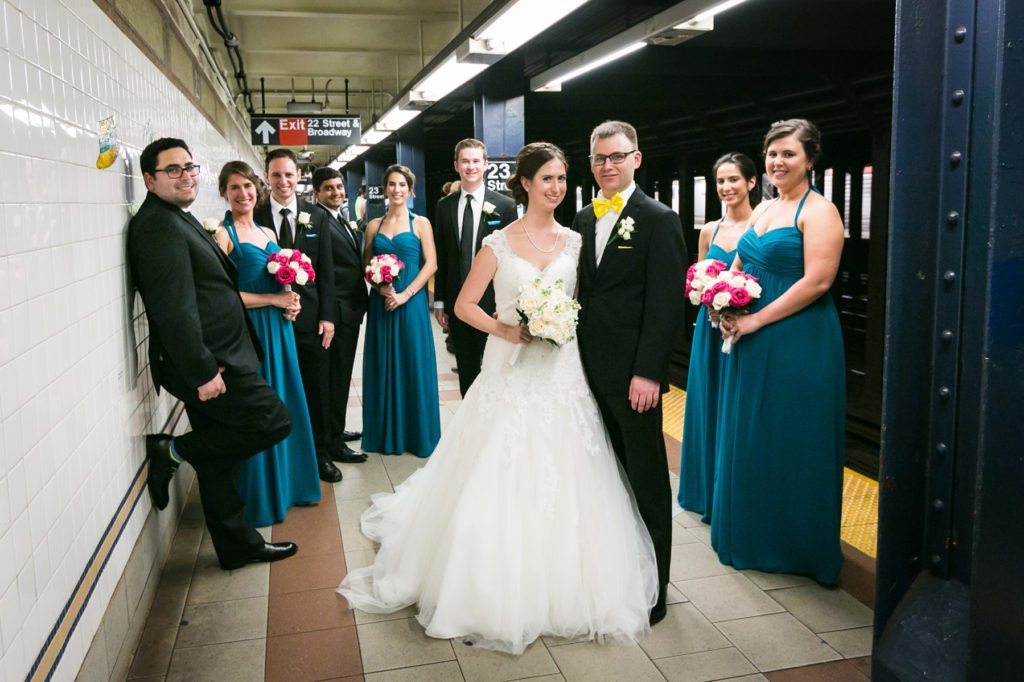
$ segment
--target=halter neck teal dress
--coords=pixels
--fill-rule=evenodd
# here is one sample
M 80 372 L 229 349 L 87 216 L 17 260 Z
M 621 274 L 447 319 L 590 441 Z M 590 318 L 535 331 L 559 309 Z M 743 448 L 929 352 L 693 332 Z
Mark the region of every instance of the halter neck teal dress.
M 715 470 L 716 427 L 720 387 L 721 337 L 719 330 L 710 325 L 706 308 L 703 304 L 698 311 L 692 342 L 686 389 L 686 400 L 683 426 L 678 500 L 683 509 L 702 515 L 703 523 L 710 523 L 711 517 Z M 711 243 L 705 258 L 719 260 L 731 266 L 737 250 L 726 251 L 715 242 L 722 221 L 718 222 L 711 239 Z
M 298 365 L 296 345 L 292 323 L 284 319 L 282 309 L 273 306 L 246 309 L 264 352 L 258 372 L 275 391 L 290 412 L 292 421 L 291 432 L 284 440 L 244 461 L 240 470 L 239 491 L 245 503 L 246 521 L 254 527 L 264 527 L 283 521 L 290 506 L 319 502 L 321 495 L 316 454 L 305 395 Z M 263 248 L 239 241 L 230 211 L 224 217 L 224 225 L 234 245 L 230 257 L 239 270 L 239 291 L 261 294 L 281 292 L 281 286 L 266 270 L 267 257 L 281 248 L 272 240 Z
M 362 386 L 363 426 L 362 446 L 365 451 L 387 454 L 411 453 L 421 457 L 429 457 L 440 439 L 440 424 L 436 358 L 426 291 L 422 289 L 394 311 L 386 311 L 383 297 L 372 287 L 370 295 L 364 344 L 364 362 Z M 413 231 L 413 215 L 410 211 L 409 229 L 392 237 L 377 232 L 372 243 L 373 255 L 394 254 L 405 263 L 395 290 L 404 291 L 420 272 L 422 251 L 420 240 Z
M 805 574 L 826 585 L 834 585 L 844 558 L 839 544 L 845 440 L 845 361 L 839 320 L 831 295 L 827 292 L 807 307 L 738 341 L 729 355 L 723 355 L 723 378 L 717 434 L 716 474 L 711 525 L 712 545 L 723 563 L 742 569 Z M 763 291 L 750 310 L 757 312 L 786 292 L 804 273 L 803 234 L 796 226 L 809 190 L 799 204 L 792 226 L 772 229 L 759 237 L 752 228 L 741 237 L 737 249 L 745 272 L 758 278 Z

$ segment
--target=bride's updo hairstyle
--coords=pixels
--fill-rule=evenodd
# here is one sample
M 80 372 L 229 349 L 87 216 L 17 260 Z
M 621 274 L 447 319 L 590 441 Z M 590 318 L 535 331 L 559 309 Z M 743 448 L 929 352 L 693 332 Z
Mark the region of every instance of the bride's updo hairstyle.
M 528 194 L 522 183 L 523 179 L 532 180 L 540 168 L 552 160 L 560 160 L 568 171 L 568 163 L 564 152 L 553 144 L 545 142 L 536 142 L 525 145 L 518 153 L 516 159 L 516 170 L 513 176 L 506 180 L 506 184 L 511 192 L 516 203 L 525 207 L 528 203 Z

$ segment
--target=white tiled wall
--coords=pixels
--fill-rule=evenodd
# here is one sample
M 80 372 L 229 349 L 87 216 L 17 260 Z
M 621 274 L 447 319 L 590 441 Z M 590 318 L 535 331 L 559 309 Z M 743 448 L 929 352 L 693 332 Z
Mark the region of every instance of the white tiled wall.
M 130 324 L 126 312 L 124 237 L 128 217 L 124 168 L 120 159 L 108 170 L 95 169 L 97 120 L 112 115 L 136 168 L 132 182 L 137 204 L 146 194 L 137 170 L 137 158 L 148 133 L 185 138 L 203 169 L 203 190 L 193 211 L 200 217 L 219 214 L 223 207 L 216 191 L 216 170 L 230 158 L 255 159 L 251 149 L 234 149 L 91 0 L 0 0 L 0 652 L 0 680 L 24 679 L 143 459 L 139 434 L 163 422 L 171 406 L 166 396 L 154 398 L 146 373 L 135 388 L 130 388 Z M 56 679 L 73 679 L 151 506 L 144 496 L 112 556 L 57 670 Z

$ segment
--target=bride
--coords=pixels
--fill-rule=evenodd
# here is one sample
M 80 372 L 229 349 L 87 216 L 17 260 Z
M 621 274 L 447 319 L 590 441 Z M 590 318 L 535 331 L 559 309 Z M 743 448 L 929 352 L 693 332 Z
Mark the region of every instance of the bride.
M 518 654 L 542 634 L 571 638 L 635 640 L 649 631 L 649 612 L 658 598 L 658 579 L 653 546 L 616 458 L 585 379 L 575 340 L 561 347 L 533 338 L 517 319 L 516 300 L 521 285 L 538 277 L 550 283 L 560 282 L 569 295 L 574 291 L 582 237 L 555 222 L 553 212 L 565 196 L 567 163 L 562 150 L 544 142 L 528 144 L 518 153 L 516 174 L 507 182 L 517 202 L 527 207 L 524 217 L 485 238 L 455 306 L 458 317 L 489 334 L 481 373 L 465 397 L 428 463 L 391 493 L 378 494 L 360 520 L 363 533 L 381 545 L 372 566 L 351 571 L 338 588 L 354 608 L 377 613 L 395 611 L 416 603 L 427 636 L 462 639 L 477 646 Z M 477 305 L 492 280 L 498 310 L 495 320 Z M 513 366 L 509 358 L 523 344 Z

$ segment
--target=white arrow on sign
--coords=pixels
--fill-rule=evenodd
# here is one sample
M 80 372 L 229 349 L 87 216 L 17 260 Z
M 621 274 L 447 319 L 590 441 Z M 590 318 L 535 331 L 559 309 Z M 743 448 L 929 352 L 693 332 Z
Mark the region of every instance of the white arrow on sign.
M 276 130 L 268 121 L 264 120 L 256 129 L 256 133 L 262 135 L 262 144 L 269 144 L 270 139 L 270 135 L 274 134 Z

